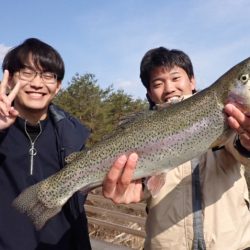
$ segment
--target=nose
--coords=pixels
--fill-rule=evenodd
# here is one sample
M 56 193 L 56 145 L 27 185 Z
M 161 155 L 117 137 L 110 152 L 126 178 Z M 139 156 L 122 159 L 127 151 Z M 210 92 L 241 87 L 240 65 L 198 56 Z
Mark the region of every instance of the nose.
M 170 83 L 172 82 L 166 81 L 164 84 L 164 93 L 168 94 L 174 92 L 174 88 L 173 84 Z
M 39 88 L 43 86 L 43 79 L 42 79 L 40 74 L 37 74 L 34 79 L 30 82 L 30 86 L 34 87 Z

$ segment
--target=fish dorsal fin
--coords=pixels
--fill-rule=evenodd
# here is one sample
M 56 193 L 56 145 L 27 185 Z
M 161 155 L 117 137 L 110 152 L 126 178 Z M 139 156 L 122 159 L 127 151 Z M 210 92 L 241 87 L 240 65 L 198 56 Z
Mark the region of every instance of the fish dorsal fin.
M 74 152 L 72 153 L 65 158 L 65 162 L 68 164 L 77 159 L 79 155 L 79 152 Z
M 118 128 L 121 127 L 125 127 L 126 125 L 127 124 L 128 124 L 134 121 L 140 117 L 144 115 L 150 113 L 148 112 L 152 112 L 154 111 L 146 110 L 142 110 L 144 111 L 135 112 L 125 116 L 121 117 L 118 124 Z
M 103 140 L 107 139 L 111 137 L 118 132 L 123 130 L 126 129 L 129 124 L 144 116 L 147 116 L 152 114 L 158 111 L 152 110 L 142 110 L 144 111 L 135 112 L 125 116 L 121 117 L 118 123 L 118 125 L 112 132 L 108 134 L 103 136 L 102 138 Z

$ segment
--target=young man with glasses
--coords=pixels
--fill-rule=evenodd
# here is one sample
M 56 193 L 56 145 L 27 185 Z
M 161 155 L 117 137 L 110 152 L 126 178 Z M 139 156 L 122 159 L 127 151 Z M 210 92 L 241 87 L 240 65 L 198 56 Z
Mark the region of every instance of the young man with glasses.
M 53 99 L 60 89 L 64 74 L 64 63 L 58 52 L 49 45 L 35 38 L 31 38 L 9 51 L 3 61 L 2 67 L 4 74 L 0 86 L 0 225 L 0 250 L 70 250 L 91 249 L 88 233 L 87 221 L 83 206 L 86 197 L 79 194 L 74 195 L 67 203 L 59 214 L 54 218 L 40 231 L 36 231 L 28 217 L 16 211 L 11 205 L 16 196 L 27 187 L 42 180 L 60 170 L 65 164 L 64 158 L 73 152 L 83 150 L 85 142 L 90 132 L 74 118 L 51 103 Z

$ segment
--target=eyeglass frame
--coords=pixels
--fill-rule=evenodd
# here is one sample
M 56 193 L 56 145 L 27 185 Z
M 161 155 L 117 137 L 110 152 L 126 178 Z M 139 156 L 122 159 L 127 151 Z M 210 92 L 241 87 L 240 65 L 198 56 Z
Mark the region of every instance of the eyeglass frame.
M 44 72 L 35 71 L 35 70 L 28 68 L 23 68 L 18 71 L 17 72 L 20 79 L 20 80 L 29 81 L 33 81 L 37 76 L 38 74 L 41 80 L 42 79 L 44 83 L 52 84 L 56 83 L 58 77 L 56 73 L 46 71 Z M 32 74 L 32 77 L 30 79 L 24 78 L 26 77 L 22 78 L 23 75 L 22 74 L 24 71 L 25 70 L 31 71 L 28 73 Z M 53 80 L 49 81 L 44 78 L 44 74 L 48 73 L 51 74 L 53 75 Z

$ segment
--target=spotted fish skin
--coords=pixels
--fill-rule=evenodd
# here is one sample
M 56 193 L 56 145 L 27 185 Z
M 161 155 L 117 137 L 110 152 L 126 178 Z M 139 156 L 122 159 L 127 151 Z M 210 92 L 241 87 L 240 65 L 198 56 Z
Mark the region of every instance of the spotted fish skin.
M 138 153 L 139 157 L 133 180 L 154 175 L 177 166 L 196 157 L 205 152 L 210 148 L 216 146 L 223 144 L 231 131 L 226 122 L 226 116 L 223 111 L 224 105 L 228 102 L 236 103 L 247 111 L 250 111 L 250 57 L 249 57 L 232 68 L 218 79 L 214 84 L 185 100 L 170 107 L 157 111 L 147 111 L 139 115 L 132 121 L 122 126 L 114 133 L 102 141 L 96 144 L 90 149 L 78 153 L 74 153 L 68 160 L 67 166 L 55 174 L 27 189 L 14 200 L 13 205 L 22 212 L 26 214 L 31 218 L 37 229 L 41 229 L 49 219 L 59 212 L 67 200 L 77 191 L 81 190 L 87 192 L 91 189 L 101 185 L 112 164 L 120 155 L 124 154 L 128 155 L 133 152 Z

